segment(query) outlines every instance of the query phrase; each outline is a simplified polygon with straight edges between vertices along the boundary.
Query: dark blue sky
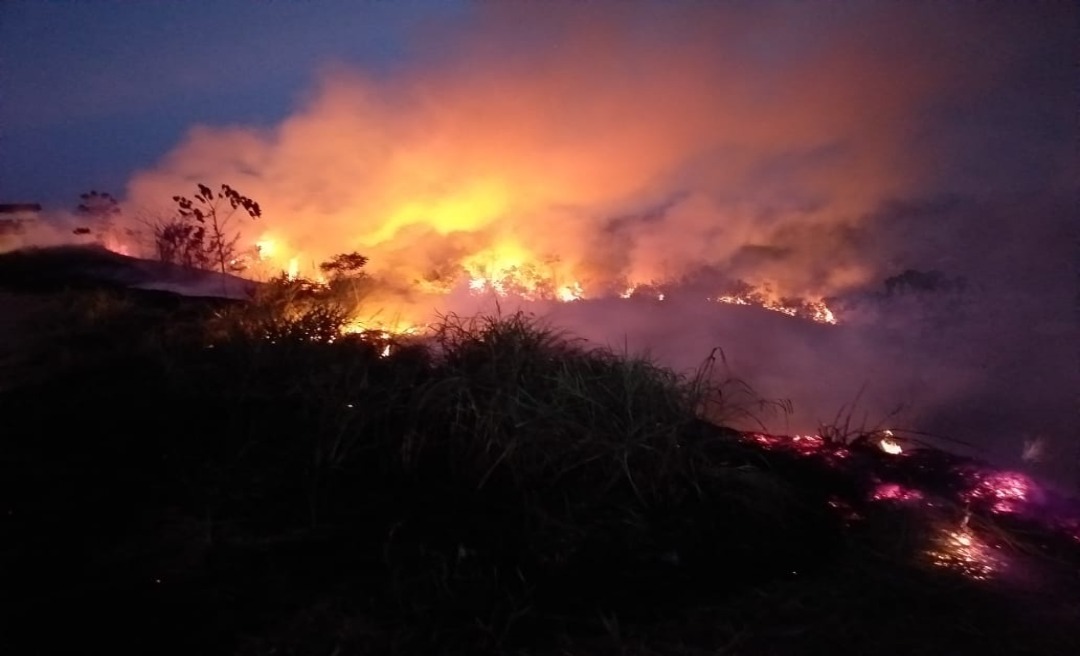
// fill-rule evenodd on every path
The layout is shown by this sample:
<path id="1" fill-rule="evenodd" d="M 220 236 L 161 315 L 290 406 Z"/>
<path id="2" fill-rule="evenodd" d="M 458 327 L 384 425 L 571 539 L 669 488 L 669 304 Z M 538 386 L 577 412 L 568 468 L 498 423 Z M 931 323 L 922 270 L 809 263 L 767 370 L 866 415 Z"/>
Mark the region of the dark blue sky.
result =
<path id="1" fill-rule="evenodd" d="M 3 92 L 0 101 L 0 202 L 41 202 L 49 206 L 65 206 L 90 187 L 120 193 L 130 173 L 159 159 L 194 123 L 268 125 L 285 117 L 312 83 L 321 67 L 337 62 L 360 67 L 374 74 L 387 74 L 406 61 L 419 45 L 406 39 L 424 20 L 446 27 L 466 12 L 463 4 L 454 2 L 232 2 L 178 3 L 150 2 L 8 2 L 0 3 L 0 61 Z"/>

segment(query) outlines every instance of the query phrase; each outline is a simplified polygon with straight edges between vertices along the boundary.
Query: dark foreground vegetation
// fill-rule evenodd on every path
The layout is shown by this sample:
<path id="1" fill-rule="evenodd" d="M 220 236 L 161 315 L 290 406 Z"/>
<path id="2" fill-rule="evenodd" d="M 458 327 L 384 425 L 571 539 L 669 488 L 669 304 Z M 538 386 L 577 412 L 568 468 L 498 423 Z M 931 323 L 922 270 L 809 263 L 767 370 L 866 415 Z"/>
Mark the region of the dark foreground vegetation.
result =
<path id="1" fill-rule="evenodd" d="M 717 383 L 707 367 L 696 376 L 680 377 L 645 360 L 589 349 L 522 315 L 468 319 L 447 316 L 429 341 L 399 341 L 377 334 L 339 335 L 339 308 L 306 302 L 303 290 L 284 281 L 249 304 L 118 289 L 26 289 L 22 276 L 12 297 L 36 302 L 18 369 L 8 369 L 0 389 L 1 653 L 298 654 L 1080 654 L 1076 543 L 1018 520 L 1003 524 L 977 508 L 943 505 L 932 520 L 922 507 L 867 501 L 868 489 L 885 476 L 947 487 L 951 458 L 928 450 L 901 466 L 857 434 L 831 434 L 845 464 L 756 441 L 721 425 L 755 410 L 753 399 L 736 383 Z M 1023 559 L 1022 575 L 981 581 L 923 559 L 940 521 L 962 522 L 1000 536 L 1007 551 Z"/>

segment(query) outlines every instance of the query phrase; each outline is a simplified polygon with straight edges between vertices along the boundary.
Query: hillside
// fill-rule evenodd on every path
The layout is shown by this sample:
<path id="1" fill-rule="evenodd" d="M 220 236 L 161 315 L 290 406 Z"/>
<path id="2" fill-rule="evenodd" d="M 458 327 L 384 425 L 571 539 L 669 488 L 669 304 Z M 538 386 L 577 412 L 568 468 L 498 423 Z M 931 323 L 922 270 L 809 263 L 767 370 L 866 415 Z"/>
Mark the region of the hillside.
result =
<path id="1" fill-rule="evenodd" d="M 54 250 L 0 255 L 3 367 L 0 371 L 0 479 L 4 653 L 307 654 L 1067 654 L 1080 652 L 1080 506 L 1017 475 L 923 446 L 912 436 L 865 432 L 839 422 L 813 436 L 777 436 L 728 428 L 760 410 L 760 400 L 738 380 L 722 380 L 707 364 L 694 376 L 680 376 L 645 359 L 591 349 L 523 314 L 469 318 L 448 316 L 424 339 L 377 333 L 340 334 L 342 317 L 294 289 L 258 291 L 247 301 L 189 297 L 144 287 L 163 277 L 143 263 L 99 252 Z"/>

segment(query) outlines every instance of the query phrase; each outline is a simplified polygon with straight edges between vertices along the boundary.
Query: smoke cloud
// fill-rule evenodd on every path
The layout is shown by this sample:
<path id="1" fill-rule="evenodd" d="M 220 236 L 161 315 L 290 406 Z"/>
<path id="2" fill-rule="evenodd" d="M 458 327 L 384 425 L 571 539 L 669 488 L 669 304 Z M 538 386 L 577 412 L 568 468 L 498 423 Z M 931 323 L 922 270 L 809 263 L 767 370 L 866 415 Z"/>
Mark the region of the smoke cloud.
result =
<path id="1" fill-rule="evenodd" d="M 466 281 L 527 274 L 560 289 L 580 289 L 584 301 L 527 306 L 593 341 L 650 349 L 664 362 L 686 368 L 723 345 L 733 370 L 765 394 L 792 398 L 797 408 L 787 428 L 808 431 L 857 398 L 868 421 L 898 421 L 976 442 L 1002 461 L 1019 450 L 1024 431 L 1046 433 L 1065 452 L 1075 447 L 1075 331 L 1071 323 L 1074 233 L 1070 216 L 1077 175 L 1069 26 L 1076 11 L 1066 4 L 1042 3 L 997 5 L 629 3 L 476 3 L 472 20 L 451 30 L 418 29 L 413 58 L 383 77 L 340 63 L 327 65 L 292 116 L 271 129 L 201 125 L 151 169 L 132 177 L 125 204 L 151 211 L 198 183 L 227 183 L 261 203 L 265 217 L 242 225 L 246 244 L 263 243 L 269 267 L 283 270 L 294 257 L 306 272 L 336 253 L 357 250 L 371 257 L 370 272 L 390 283 L 378 309 L 420 321 L 434 310 L 472 311 L 484 301 L 464 292 Z M 769 286 L 777 295 L 832 299 L 850 308 L 848 326 L 820 326 L 751 308 L 721 307 L 703 302 L 713 279 Z M 908 269 L 940 271 L 956 283 L 942 307 L 935 295 L 888 296 L 882 282 Z M 672 295 L 663 302 L 621 302 L 616 295 L 631 286 L 695 279 L 697 297 Z"/>

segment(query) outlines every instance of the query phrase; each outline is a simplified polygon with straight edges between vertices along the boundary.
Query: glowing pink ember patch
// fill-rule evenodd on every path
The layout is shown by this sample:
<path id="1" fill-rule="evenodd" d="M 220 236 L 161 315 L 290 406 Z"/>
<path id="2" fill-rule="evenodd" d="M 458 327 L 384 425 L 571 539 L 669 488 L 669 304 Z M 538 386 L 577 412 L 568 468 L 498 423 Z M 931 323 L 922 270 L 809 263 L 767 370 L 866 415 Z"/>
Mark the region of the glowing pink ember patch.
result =
<path id="1" fill-rule="evenodd" d="M 969 501 L 993 501 L 991 511 L 998 513 L 1013 513 L 1018 512 L 1023 504 L 1032 502 L 1039 492 L 1038 487 L 1025 475 L 1013 472 L 999 472 L 988 475 L 980 480 L 964 497 Z"/>
<path id="2" fill-rule="evenodd" d="M 759 433 L 755 433 L 750 435 L 751 440 L 765 447 L 771 448 L 779 446 L 783 440 L 781 437 Z"/>
<path id="3" fill-rule="evenodd" d="M 911 501 L 915 501 L 923 499 L 924 495 L 918 490 L 910 488 L 894 483 L 885 483 L 878 486 L 871 496 L 871 501 L 898 501 L 902 502 Z"/>
<path id="4" fill-rule="evenodd" d="M 758 433 L 749 434 L 749 439 L 767 448 L 781 448 L 793 450 L 804 454 L 819 451 L 826 444 L 823 437 L 816 435 L 809 435 L 781 436 Z"/>
<path id="5" fill-rule="evenodd" d="M 803 451 L 814 451 L 820 449 L 824 444 L 824 439 L 816 435 L 796 435 L 791 438 L 792 446 L 798 450 Z"/>

